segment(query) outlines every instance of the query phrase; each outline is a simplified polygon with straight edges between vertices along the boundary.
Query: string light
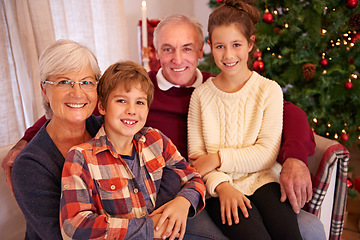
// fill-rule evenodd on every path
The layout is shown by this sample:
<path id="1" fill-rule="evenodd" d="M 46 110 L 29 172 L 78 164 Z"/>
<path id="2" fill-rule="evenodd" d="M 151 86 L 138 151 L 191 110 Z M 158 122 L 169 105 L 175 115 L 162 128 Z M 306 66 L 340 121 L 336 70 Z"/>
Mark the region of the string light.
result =
<path id="1" fill-rule="evenodd" d="M 313 122 L 316 123 L 318 122 L 317 118 L 313 118 Z"/>
<path id="2" fill-rule="evenodd" d="M 334 138 L 337 139 L 338 139 L 338 135 L 339 134 L 335 133 Z"/>

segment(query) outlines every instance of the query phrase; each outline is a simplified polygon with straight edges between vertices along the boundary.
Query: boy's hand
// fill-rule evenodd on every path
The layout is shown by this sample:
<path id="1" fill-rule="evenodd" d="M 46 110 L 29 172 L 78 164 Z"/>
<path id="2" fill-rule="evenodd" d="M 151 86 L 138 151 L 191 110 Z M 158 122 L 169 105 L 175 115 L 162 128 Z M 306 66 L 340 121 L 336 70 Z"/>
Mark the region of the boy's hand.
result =
<path id="1" fill-rule="evenodd" d="M 208 173 L 212 171 L 221 166 L 221 161 L 218 152 L 211 154 L 206 154 L 198 156 L 189 156 L 190 162 L 192 162 L 192 164 L 191 164 L 202 177 L 206 175 Z"/>
<path id="2" fill-rule="evenodd" d="M 250 201 L 245 195 L 236 189 L 228 182 L 223 182 L 218 185 L 215 190 L 219 195 L 221 218 L 223 224 L 226 224 L 226 218 L 229 226 L 233 225 L 232 224 L 232 216 L 233 216 L 235 224 L 239 224 L 238 208 L 239 206 L 245 218 L 248 218 L 249 214 L 248 215 L 247 206 L 250 210 L 252 207 Z"/>
<path id="3" fill-rule="evenodd" d="M 166 219 L 165 221 L 159 230 L 155 230 L 154 228 L 154 238 L 152 239 L 162 239 L 163 233 L 165 230 L 168 224 L 169 219 Z M 151 217 L 154 223 L 154 225 L 155 227 L 158 222 L 161 216 L 161 214 L 154 214 L 156 215 L 152 215 L 152 217 Z M 176 237 L 179 237 L 179 233 L 178 234 L 177 232 Z"/>
<path id="4" fill-rule="evenodd" d="M 12 182 L 11 173 L 12 166 L 16 157 L 27 144 L 28 142 L 24 140 L 21 140 L 16 143 L 16 144 L 8 153 L 3 160 L 2 164 L 2 168 L 3 168 L 6 181 L 9 188 L 12 194 L 13 194 L 13 186 Z"/>
<path id="5" fill-rule="evenodd" d="M 168 202 L 160 207 L 150 214 L 150 217 L 154 218 L 153 217 L 158 214 L 162 214 L 156 223 L 154 220 L 155 232 L 158 231 L 163 239 L 169 238 L 171 240 L 175 239 L 177 236 L 179 240 L 183 239 L 184 235 L 185 235 L 186 225 L 189 208 L 191 205 L 189 201 L 183 197 L 179 196 L 174 199 Z M 180 235 L 178 237 L 177 235 L 180 231 Z M 168 220 L 167 226 L 166 224 L 166 220 Z M 162 232 L 161 229 L 165 229 Z M 163 228 L 166 226 L 166 229 Z"/>

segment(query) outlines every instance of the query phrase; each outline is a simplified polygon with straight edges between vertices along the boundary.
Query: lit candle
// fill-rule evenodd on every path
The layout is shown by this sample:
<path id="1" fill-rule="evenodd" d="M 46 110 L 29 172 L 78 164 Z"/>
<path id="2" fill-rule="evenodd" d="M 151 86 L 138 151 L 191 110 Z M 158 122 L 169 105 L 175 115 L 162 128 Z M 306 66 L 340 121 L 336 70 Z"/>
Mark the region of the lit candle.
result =
<path id="1" fill-rule="evenodd" d="M 143 48 L 147 48 L 148 44 L 147 37 L 147 20 L 146 13 L 147 9 L 146 4 L 146 0 L 143 0 L 142 3 L 142 42 Z"/>

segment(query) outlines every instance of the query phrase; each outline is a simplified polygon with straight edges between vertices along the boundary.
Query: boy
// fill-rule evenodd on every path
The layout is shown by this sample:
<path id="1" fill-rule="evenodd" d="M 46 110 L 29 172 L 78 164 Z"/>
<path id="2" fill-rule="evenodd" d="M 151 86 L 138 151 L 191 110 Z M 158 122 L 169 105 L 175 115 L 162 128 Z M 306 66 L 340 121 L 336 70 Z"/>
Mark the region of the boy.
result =
<path id="1" fill-rule="evenodd" d="M 131 239 L 176 238 L 182 239 L 185 232 L 187 217 L 197 214 L 204 206 L 204 198 L 206 190 L 201 178 L 180 154 L 170 140 L 158 130 L 150 128 L 144 128 L 150 105 L 153 99 L 154 89 L 146 71 L 141 65 L 128 61 L 111 65 L 104 73 L 99 82 L 98 91 L 99 99 L 98 108 L 104 119 L 104 124 L 95 137 L 91 141 L 72 148 L 68 154 L 64 166 L 62 178 L 62 195 L 60 205 L 60 224 L 63 238 L 90 239 Z M 154 211 L 163 171 L 167 168 L 177 173 L 182 181 L 182 188 L 175 198 Z"/>

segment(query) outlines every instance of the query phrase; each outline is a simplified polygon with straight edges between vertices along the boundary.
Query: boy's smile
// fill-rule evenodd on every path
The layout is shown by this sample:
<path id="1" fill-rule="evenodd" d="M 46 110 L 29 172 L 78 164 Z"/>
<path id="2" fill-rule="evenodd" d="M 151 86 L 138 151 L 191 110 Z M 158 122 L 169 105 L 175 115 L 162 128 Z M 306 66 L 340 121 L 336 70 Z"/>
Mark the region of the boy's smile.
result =
<path id="1" fill-rule="evenodd" d="M 127 93 L 122 86 L 118 85 L 109 95 L 105 109 L 100 102 L 99 105 L 99 111 L 104 117 L 104 124 L 106 133 L 112 143 L 116 145 L 130 143 L 132 140 L 134 135 L 143 128 L 146 122 L 149 109 L 147 101 L 147 94 L 141 89 L 140 85 L 134 86 Z"/>

